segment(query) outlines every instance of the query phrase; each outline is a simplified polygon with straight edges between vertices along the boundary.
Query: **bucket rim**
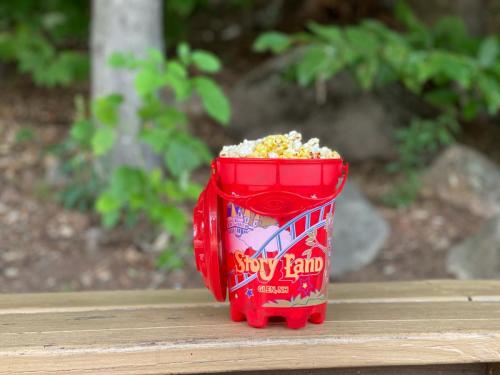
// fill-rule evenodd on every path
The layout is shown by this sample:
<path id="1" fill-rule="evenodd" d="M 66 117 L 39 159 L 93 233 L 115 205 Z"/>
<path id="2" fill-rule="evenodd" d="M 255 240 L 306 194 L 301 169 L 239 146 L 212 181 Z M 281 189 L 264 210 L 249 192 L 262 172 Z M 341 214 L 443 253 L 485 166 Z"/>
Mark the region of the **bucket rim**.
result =
<path id="1" fill-rule="evenodd" d="M 276 164 L 311 164 L 334 163 L 345 163 L 344 159 L 340 158 L 321 158 L 313 159 L 291 158 L 260 158 L 238 157 L 229 157 L 217 156 L 215 161 L 222 161 L 243 163 L 247 163 Z"/>

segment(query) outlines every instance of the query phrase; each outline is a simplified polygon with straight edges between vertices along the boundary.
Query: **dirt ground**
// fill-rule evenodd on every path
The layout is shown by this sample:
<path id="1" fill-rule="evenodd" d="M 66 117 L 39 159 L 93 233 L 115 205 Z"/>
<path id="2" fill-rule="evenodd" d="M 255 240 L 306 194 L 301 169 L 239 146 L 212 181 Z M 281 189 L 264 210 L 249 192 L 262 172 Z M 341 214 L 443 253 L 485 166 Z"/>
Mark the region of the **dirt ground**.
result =
<path id="1" fill-rule="evenodd" d="M 45 150 L 65 137 L 72 115 L 74 93 L 87 91 L 83 88 L 55 92 L 17 83 L 15 87 L 8 87 L 0 92 L 0 292 L 26 292 L 179 287 L 199 286 L 202 282 L 194 268 L 191 255 L 187 257 L 185 269 L 168 273 L 155 269 L 156 253 L 142 243 L 151 239 L 147 237 L 147 227 L 120 228 L 109 231 L 100 228 L 98 217 L 93 214 L 66 210 L 56 201 L 54 188 L 47 182 L 47 173 L 53 166 L 54 158 Z M 446 271 L 444 263 L 447 249 L 477 230 L 482 220 L 468 212 L 459 210 L 440 201 L 420 198 L 409 207 L 401 210 L 384 207 L 379 199 L 389 188 L 394 178 L 386 173 L 382 164 L 353 165 L 351 178 L 360 182 L 362 188 L 392 226 L 392 232 L 385 246 L 375 261 L 363 269 L 344 276 L 341 281 L 399 280 L 452 277 Z M 220 128 L 211 128 L 209 132 L 200 132 L 214 138 L 212 132 Z M 28 141 L 19 136 L 24 133 L 33 134 Z M 228 140 L 227 136 L 219 134 L 219 139 Z"/>

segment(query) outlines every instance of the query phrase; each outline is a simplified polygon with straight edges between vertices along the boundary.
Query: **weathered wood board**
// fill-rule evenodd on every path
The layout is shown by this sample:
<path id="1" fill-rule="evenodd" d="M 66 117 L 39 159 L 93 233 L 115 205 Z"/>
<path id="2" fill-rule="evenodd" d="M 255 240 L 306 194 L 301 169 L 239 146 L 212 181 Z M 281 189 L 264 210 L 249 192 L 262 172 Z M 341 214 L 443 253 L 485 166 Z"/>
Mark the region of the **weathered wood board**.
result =
<path id="1" fill-rule="evenodd" d="M 207 290 L 168 290 L 0 295 L 0 374 L 67 374 L 154 374 L 337 368 L 336 374 L 343 368 L 365 368 L 362 373 L 366 373 L 366 367 L 469 364 L 463 369 L 492 369 L 490 363 L 500 362 L 500 281 L 420 281 L 416 282 L 338 284 L 331 285 L 329 308 L 326 321 L 323 325 L 310 325 L 300 330 L 289 330 L 279 323 L 272 323 L 267 329 L 253 329 L 242 323 L 234 323 L 229 320 L 227 304 L 214 303 Z"/>

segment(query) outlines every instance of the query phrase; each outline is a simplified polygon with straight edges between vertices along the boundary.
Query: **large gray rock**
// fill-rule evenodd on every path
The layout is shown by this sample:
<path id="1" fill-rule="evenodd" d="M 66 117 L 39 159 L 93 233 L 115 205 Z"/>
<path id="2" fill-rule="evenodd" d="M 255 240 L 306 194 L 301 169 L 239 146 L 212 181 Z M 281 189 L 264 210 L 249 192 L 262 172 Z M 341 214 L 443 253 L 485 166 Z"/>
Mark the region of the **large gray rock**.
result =
<path id="1" fill-rule="evenodd" d="M 447 261 L 447 267 L 449 272 L 462 279 L 471 279 L 478 278 L 487 279 L 500 278 L 500 216 L 496 216 L 485 223 L 476 235 L 472 236 L 450 250 Z"/>
<path id="2" fill-rule="evenodd" d="M 334 220 L 334 230 L 333 244 L 334 250 L 332 259 L 331 276 L 336 278 L 349 271 L 355 271 L 370 263 L 377 255 L 383 246 L 389 234 L 390 230 L 389 226 L 386 220 L 378 214 L 375 208 L 367 199 L 355 184 L 349 182 L 337 202 Z"/>
<path id="3" fill-rule="evenodd" d="M 326 101 L 319 104 L 315 88 L 303 88 L 283 78 L 282 73 L 295 57 L 297 53 L 272 59 L 256 68 L 241 79 L 230 94 L 233 111 L 232 122 L 229 130 L 238 138 L 256 138 L 270 133 L 298 130 L 306 137 L 319 137 L 323 144 L 336 148 L 346 158 L 351 161 L 375 158 L 380 159 L 392 159 L 396 154 L 394 139 L 394 129 L 400 124 L 406 123 L 410 116 L 409 105 L 400 105 L 406 97 L 395 87 L 376 93 L 362 93 L 355 82 L 348 74 L 340 74 L 325 85 Z"/>
<path id="4" fill-rule="evenodd" d="M 426 196 L 435 196 L 451 204 L 469 210 L 479 216 L 490 217 L 500 212 L 500 168 L 477 151 L 465 146 L 458 144 L 450 147 L 441 154 L 424 174 L 422 192 Z"/>

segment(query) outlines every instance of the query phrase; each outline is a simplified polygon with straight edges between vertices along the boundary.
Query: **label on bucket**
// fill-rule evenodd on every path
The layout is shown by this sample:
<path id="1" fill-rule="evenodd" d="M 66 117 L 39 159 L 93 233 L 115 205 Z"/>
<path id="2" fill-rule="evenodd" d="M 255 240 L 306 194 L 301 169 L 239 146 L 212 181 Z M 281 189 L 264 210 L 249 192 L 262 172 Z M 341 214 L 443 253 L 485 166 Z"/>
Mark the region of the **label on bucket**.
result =
<path id="1" fill-rule="evenodd" d="M 318 207 L 308 210 L 280 225 L 276 219 L 262 216 L 231 203 L 227 203 L 225 240 L 226 260 L 228 270 L 228 284 L 231 302 L 249 303 L 265 307 L 299 307 L 319 305 L 325 302 L 329 275 L 329 261 L 331 253 L 331 231 L 334 207 L 334 200 Z"/>

